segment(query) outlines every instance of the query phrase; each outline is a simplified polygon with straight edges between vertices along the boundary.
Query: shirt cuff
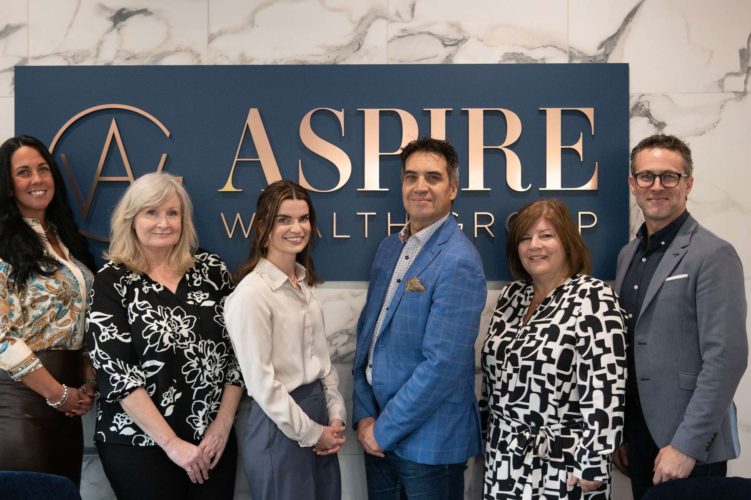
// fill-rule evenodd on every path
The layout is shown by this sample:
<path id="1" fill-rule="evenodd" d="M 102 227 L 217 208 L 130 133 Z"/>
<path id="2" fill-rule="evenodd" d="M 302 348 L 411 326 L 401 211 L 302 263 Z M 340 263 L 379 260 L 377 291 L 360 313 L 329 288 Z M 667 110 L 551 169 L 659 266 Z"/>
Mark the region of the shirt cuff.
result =
<path id="1" fill-rule="evenodd" d="M 8 338 L 3 343 L 6 347 L 0 356 L 0 368 L 7 370 L 9 375 L 15 380 L 18 381 L 30 373 L 41 367 L 41 362 L 24 341 L 16 338 Z"/>
<path id="2" fill-rule="evenodd" d="M 311 423 L 310 429 L 302 436 L 298 443 L 300 447 L 312 447 L 316 445 L 320 438 L 323 431 L 323 426 L 315 422 L 311 419 L 310 423 Z"/>

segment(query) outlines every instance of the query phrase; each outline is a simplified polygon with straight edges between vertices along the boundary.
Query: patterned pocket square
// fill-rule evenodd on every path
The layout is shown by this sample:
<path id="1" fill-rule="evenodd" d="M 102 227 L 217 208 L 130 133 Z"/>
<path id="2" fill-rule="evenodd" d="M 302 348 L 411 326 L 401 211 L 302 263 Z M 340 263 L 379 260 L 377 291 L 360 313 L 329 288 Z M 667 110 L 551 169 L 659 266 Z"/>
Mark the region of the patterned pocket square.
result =
<path id="1" fill-rule="evenodd" d="M 407 280 L 406 287 L 406 292 L 425 292 L 425 287 L 416 276 Z"/>

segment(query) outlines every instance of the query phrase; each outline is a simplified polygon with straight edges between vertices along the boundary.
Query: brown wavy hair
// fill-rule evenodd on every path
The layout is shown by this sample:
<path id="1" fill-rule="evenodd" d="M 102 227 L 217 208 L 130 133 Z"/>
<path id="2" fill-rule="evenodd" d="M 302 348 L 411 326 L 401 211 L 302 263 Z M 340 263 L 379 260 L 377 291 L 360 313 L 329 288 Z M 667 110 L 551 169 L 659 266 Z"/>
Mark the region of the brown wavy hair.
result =
<path id="1" fill-rule="evenodd" d="M 531 281 L 531 277 L 523 266 L 519 254 L 518 247 L 523 236 L 539 218 L 543 218 L 552 224 L 562 244 L 566 257 L 569 277 L 578 274 L 589 274 L 591 270 L 591 259 L 590 254 L 565 204 L 558 199 L 544 199 L 529 203 L 523 207 L 510 219 L 507 243 L 507 259 L 509 270 L 515 279 Z"/>
<path id="2" fill-rule="evenodd" d="M 301 186 L 289 180 L 284 179 L 275 182 L 266 187 L 258 198 L 251 237 L 251 242 L 248 256 L 244 263 L 240 265 L 235 274 L 235 278 L 238 283 L 257 266 L 260 260 L 266 256 L 267 252 L 266 246 L 281 204 L 286 200 L 302 200 L 307 203 L 309 211 L 309 219 L 311 231 L 308 243 L 302 251 L 296 255 L 296 259 L 306 270 L 306 283 L 311 286 L 322 282 L 315 272 L 311 252 L 311 247 L 318 234 L 315 211 L 308 192 Z"/>

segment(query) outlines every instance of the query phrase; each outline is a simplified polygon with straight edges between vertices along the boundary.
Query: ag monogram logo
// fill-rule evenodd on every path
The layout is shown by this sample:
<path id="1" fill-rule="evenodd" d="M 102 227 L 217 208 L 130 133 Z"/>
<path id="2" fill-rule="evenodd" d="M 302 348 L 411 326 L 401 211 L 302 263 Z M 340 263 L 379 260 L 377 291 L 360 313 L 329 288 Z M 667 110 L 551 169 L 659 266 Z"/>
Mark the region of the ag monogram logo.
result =
<path id="1" fill-rule="evenodd" d="M 106 243 L 108 238 L 86 228 L 91 221 L 94 200 L 101 183 L 133 183 L 136 178 L 116 115 L 131 114 L 145 118 L 159 129 L 165 138 L 170 138 L 170 132 L 164 124 L 151 114 L 133 106 L 122 104 L 105 104 L 87 108 L 71 118 L 59 129 L 50 145 L 50 150 L 53 156 L 63 139 L 74 134 L 77 125 L 92 119 L 91 115 L 112 112 L 112 116 L 88 191 L 84 193 L 79 182 L 81 175 L 77 176 L 76 172 L 91 172 L 91 165 L 84 161 L 73 161 L 65 151 L 59 151 L 61 168 L 65 174 L 67 183 L 81 217 L 81 231 L 87 238 Z M 105 175 L 106 166 L 112 161 L 110 153 L 114 142 L 117 150 L 112 153 L 119 156 L 124 175 Z M 154 170 L 161 173 L 167 158 L 167 153 L 162 153 Z M 87 134 L 90 139 L 86 144 L 95 144 L 93 135 Z M 110 210 L 104 210 L 105 215 L 109 218 Z M 139 168 L 140 175 L 144 174 L 144 168 Z"/>

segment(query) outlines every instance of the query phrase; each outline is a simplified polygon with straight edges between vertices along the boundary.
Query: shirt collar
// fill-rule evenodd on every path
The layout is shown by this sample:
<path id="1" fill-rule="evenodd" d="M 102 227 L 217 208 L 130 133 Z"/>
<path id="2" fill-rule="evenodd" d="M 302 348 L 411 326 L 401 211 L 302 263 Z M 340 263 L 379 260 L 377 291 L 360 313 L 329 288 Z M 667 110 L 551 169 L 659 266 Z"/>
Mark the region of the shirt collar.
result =
<path id="1" fill-rule="evenodd" d="M 31 218 L 23 217 L 23 220 L 39 234 L 41 235 L 45 235 L 45 232 L 40 220 L 35 218 Z M 55 231 L 55 226 L 49 221 L 47 220 L 48 228 Z"/>
<path id="2" fill-rule="evenodd" d="M 290 282 L 289 277 L 271 262 L 264 258 L 261 258 L 255 269 L 267 281 L 274 291 L 278 289 L 287 282 Z M 295 273 L 300 284 L 305 283 L 306 273 L 305 267 L 296 261 L 295 266 Z"/>
<path id="3" fill-rule="evenodd" d="M 450 212 L 432 224 L 424 228 L 413 235 L 410 233 L 410 225 L 409 221 L 399 233 L 399 237 L 402 243 L 406 243 L 409 238 L 413 236 L 419 241 L 421 245 L 425 245 L 430 238 L 450 215 Z"/>
<path id="4" fill-rule="evenodd" d="M 653 248 L 657 246 L 669 246 L 677 235 L 681 227 L 690 214 L 685 210 L 679 217 L 663 228 L 657 231 L 650 237 L 647 236 L 647 232 L 646 223 L 643 223 L 636 235 L 641 240 L 641 245 L 647 248 Z"/>

